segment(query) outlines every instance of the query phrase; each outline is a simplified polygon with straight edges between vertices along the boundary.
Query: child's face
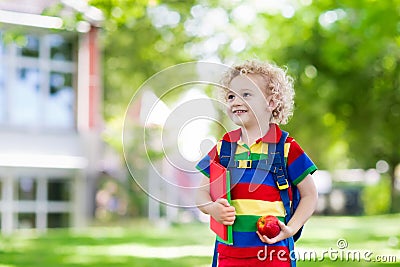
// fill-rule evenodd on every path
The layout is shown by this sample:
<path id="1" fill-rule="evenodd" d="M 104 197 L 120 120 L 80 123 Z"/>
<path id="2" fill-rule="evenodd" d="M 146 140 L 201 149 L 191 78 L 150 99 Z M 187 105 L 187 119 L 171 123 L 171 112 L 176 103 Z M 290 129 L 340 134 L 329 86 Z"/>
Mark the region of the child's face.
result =
<path id="1" fill-rule="evenodd" d="M 239 75 L 232 79 L 229 90 L 226 95 L 227 107 L 227 111 L 228 115 L 233 122 L 238 125 L 247 128 L 268 124 L 271 117 L 273 105 L 272 96 L 267 96 L 266 91 L 266 83 L 262 76 L 258 74 L 249 74 L 244 76 Z"/>

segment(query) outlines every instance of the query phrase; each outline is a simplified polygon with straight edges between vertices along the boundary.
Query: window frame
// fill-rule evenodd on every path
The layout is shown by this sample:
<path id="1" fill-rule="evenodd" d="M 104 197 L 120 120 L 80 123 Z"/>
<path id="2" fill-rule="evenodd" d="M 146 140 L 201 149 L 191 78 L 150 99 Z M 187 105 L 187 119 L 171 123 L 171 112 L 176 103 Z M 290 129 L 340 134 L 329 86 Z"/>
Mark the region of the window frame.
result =
<path id="1" fill-rule="evenodd" d="M 0 53 L 0 68 L 3 68 L 6 79 L 3 80 L 4 88 L 4 95 L 3 103 L 0 103 L 0 117 L 0 130 L 29 130 L 33 129 L 41 131 L 54 132 L 66 131 L 75 133 L 77 126 L 77 64 L 79 40 L 79 35 L 75 33 L 62 32 L 34 31 L 29 33 L 23 32 L 24 36 L 34 36 L 38 38 L 39 42 L 39 53 L 38 57 L 23 56 L 21 52 L 21 48 L 14 43 L 4 44 L 3 38 L 0 38 L 3 53 Z M 38 118 L 27 125 L 22 125 L 11 121 L 12 103 L 12 95 L 11 91 L 19 79 L 17 76 L 19 70 L 24 68 L 29 69 L 38 69 L 39 73 L 39 97 Z M 51 125 L 51 121 L 46 121 L 46 107 L 51 95 L 51 89 L 50 78 L 52 73 L 70 74 L 72 77 L 71 86 L 73 91 L 72 104 L 72 125 Z M 72 60 L 63 60 L 51 58 L 51 49 L 55 46 L 51 46 L 51 38 L 56 35 L 60 36 L 65 40 L 67 40 L 72 48 Z M 5 31 L 0 30 L 0 37 L 4 35 Z M 5 62 L 4 66 L 1 62 Z"/>

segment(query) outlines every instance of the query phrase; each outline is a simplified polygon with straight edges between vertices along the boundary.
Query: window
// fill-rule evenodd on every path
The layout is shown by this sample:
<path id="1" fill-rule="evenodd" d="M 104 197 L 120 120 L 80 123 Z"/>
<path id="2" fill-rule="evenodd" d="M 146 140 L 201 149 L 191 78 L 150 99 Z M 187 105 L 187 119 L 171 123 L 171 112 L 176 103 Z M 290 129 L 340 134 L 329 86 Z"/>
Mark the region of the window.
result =
<path id="1" fill-rule="evenodd" d="M 49 35 L 50 45 L 50 55 L 51 59 L 57 60 L 72 61 L 73 59 L 73 44 L 71 40 L 68 40 L 59 35 L 53 34 L 55 35 Z"/>
<path id="2" fill-rule="evenodd" d="M 38 37 L 30 35 L 26 35 L 24 41 L 25 41 L 23 45 L 22 46 L 18 48 L 18 53 L 23 56 L 27 57 L 38 58 L 39 56 L 39 49 L 40 49 L 39 45 L 39 41 Z"/>
<path id="3" fill-rule="evenodd" d="M 3 176 L 0 176 L 0 202 L 3 206 L 7 206 L 7 209 L 0 209 L 0 226 L 1 224 L 1 216 L 12 216 L 12 220 L 11 227 L 21 229 L 25 229 L 36 228 L 41 229 L 50 228 L 69 227 L 71 222 L 75 208 L 75 200 L 72 195 L 72 192 L 75 180 L 74 174 L 69 171 L 52 172 L 47 174 L 43 173 L 39 176 L 35 176 L 22 174 L 11 177 L 13 182 L 7 184 Z M 13 199 L 1 199 L 6 196 L 2 192 L 5 188 L 7 192 L 12 192 Z"/>
<path id="4" fill-rule="evenodd" d="M 15 71 L 17 72 L 16 79 L 16 83 L 12 90 L 9 91 L 11 102 L 10 117 L 10 121 L 12 125 L 23 126 L 27 125 L 32 126 L 36 125 L 40 117 L 40 108 L 41 96 L 39 80 L 39 70 L 36 68 L 20 68 Z"/>
<path id="5" fill-rule="evenodd" d="M 28 34 L 24 36 L 18 37 L 18 43 L 4 43 L 3 36 L 0 31 L 0 126 L 7 127 L 46 129 L 74 129 L 75 125 L 75 68 L 75 52 L 77 40 L 76 35 L 54 34 Z"/>
<path id="6" fill-rule="evenodd" d="M 20 229 L 35 228 L 36 226 L 36 218 L 35 213 L 18 213 L 17 218 L 18 224 L 18 228 Z"/>
<path id="7" fill-rule="evenodd" d="M 71 181 L 70 181 L 66 179 L 49 179 L 48 182 L 48 191 L 47 189 L 48 195 L 48 200 L 51 201 L 70 201 L 71 199 L 70 193 L 71 191 Z"/>
<path id="8" fill-rule="evenodd" d="M 36 189 L 37 183 L 35 179 L 30 177 L 23 177 L 19 179 L 18 184 L 18 200 L 24 200 L 35 201 L 36 199 Z"/>
<path id="9" fill-rule="evenodd" d="M 69 226 L 69 217 L 70 217 L 68 213 L 49 213 L 47 217 L 47 227 L 50 228 L 59 228 L 64 227 L 64 228 Z"/>
<path id="10" fill-rule="evenodd" d="M 61 127 L 65 126 L 71 128 L 73 127 L 74 123 L 74 104 L 74 94 L 72 77 L 72 73 L 51 72 L 50 77 L 50 91 L 46 100 L 46 105 L 45 122 L 46 126 L 50 126 Z"/>

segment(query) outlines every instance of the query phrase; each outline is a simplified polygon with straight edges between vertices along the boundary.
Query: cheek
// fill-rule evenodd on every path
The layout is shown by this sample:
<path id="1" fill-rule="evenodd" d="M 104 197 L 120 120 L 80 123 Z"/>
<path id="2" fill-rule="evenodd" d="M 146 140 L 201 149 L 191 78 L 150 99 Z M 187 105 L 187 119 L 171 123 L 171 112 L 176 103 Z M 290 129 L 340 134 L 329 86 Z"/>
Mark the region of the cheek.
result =
<path id="1" fill-rule="evenodd" d="M 261 104 L 263 103 L 258 103 L 258 105 L 253 106 L 252 111 L 252 113 L 256 115 L 257 116 L 263 116 L 268 113 L 270 112 L 269 109 L 270 108 L 266 105 Z"/>
<path id="2" fill-rule="evenodd" d="M 234 114 L 233 114 L 231 109 L 228 105 L 225 110 L 225 111 L 228 116 L 228 117 L 232 119 L 234 116 Z"/>

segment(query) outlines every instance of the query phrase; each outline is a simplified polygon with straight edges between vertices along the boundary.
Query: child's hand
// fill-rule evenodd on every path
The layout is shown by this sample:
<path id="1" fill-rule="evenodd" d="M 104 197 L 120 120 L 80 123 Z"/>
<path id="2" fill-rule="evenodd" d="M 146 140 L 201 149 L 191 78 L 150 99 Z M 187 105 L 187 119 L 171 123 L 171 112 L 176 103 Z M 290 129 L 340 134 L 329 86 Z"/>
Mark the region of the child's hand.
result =
<path id="1" fill-rule="evenodd" d="M 217 199 L 212 205 L 210 211 L 210 215 L 217 221 L 225 225 L 231 225 L 234 223 L 236 212 L 235 213 L 235 208 L 229 204 L 229 202 L 225 199 Z"/>
<path id="2" fill-rule="evenodd" d="M 279 225 L 281 229 L 280 233 L 275 237 L 273 238 L 269 238 L 265 235 L 261 235 L 258 231 L 256 232 L 260 239 L 260 240 L 264 242 L 264 243 L 273 244 L 280 241 L 290 237 L 294 235 L 293 230 L 282 222 L 278 220 Z"/>

